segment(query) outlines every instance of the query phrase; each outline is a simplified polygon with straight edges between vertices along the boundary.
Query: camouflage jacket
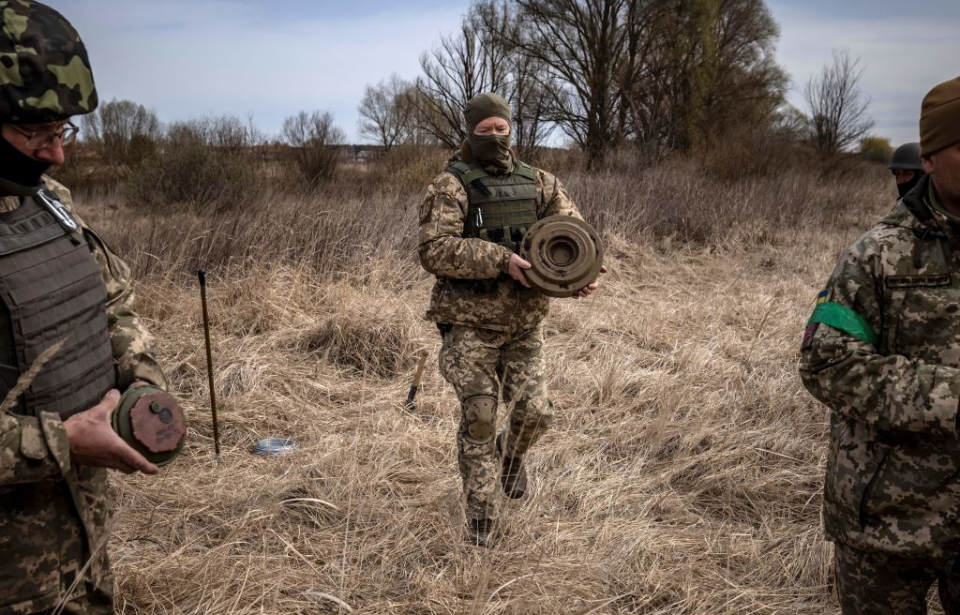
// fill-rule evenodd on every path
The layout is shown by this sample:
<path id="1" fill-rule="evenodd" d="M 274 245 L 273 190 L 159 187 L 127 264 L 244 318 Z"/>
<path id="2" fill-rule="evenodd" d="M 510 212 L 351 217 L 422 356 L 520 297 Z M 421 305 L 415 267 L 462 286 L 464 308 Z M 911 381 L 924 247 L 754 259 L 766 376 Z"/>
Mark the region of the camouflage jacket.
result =
<path id="1" fill-rule="evenodd" d="M 548 312 L 549 298 L 534 290 L 525 288 L 507 275 L 511 252 L 508 248 L 483 239 L 462 237 L 465 216 L 468 210 L 468 197 L 463 185 L 451 172 L 445 170 L 428 187 L 420 203 L 419 218 L 418 252 L 422 266 L 437 277 L 426 318 L 437 323 L 463 325 L 502 331 L 518 331 L 532 328 L 544 318 Z M 553 175 L 538 169 L 536 173 L 537 219 L 553 215 L 582 217 L 560 182 Z M 463 281 L 492 280 L 491 285 L 467 284 Z"/>
<path id="2" fill-rule="evenodd" d="M 957 421 L 960 398 L 960 233 L 930 206 L 927 177 L 884 219 L 845 251 L 818 301 L 849 319 L 817 322 L 817 310 L 805 333 L 799 372 L 805 385 L 814 396 L 830 407 L 830 442 L 824 489 L 824 521 L 827 538 L 856 548 L 913 557 L 960 556 L 960 444 Z"/>
<path id="3" fill-rule="evenodd" d="M 71 465 L 69 444 L 64 426 L 58 415 L 49 412 L 34 417 L 4 412 L 0 417 L 0 552 L 5 556 L 0 564 L 0 615 L 11 613 L 29 613 L 53 607 L 61 600 L 88 593 L 87 582 L 77 582 L 75 589 L 68 589 L 89 559 L 93 560 L 85 576 L 96 586 L 109 591 L 111 581 L 106 556 L 107 524 L 109 508 L 105 470 Z M 145 380 L 165 389 L 167 381 L 154 357 L 151 339 L 131 308 L 134 298 L 129 269 L 78 217 L 107 291 L 106 312 L 116 370 L 117 389 L 123 390 L 136 380 Z M 69 192 L 52 180 L 47 180 L 47 188 L 58 195 L 63 203 L 72 210 Z M 0 211 L 10 211 L 19 206 L 19 197 L 3 196 L 0 200 Z M 19 545 L 30 544 L 29 553 L 10 547 L 12 539 Z M 32 449 L 29 459 L 22 451 Z"/>

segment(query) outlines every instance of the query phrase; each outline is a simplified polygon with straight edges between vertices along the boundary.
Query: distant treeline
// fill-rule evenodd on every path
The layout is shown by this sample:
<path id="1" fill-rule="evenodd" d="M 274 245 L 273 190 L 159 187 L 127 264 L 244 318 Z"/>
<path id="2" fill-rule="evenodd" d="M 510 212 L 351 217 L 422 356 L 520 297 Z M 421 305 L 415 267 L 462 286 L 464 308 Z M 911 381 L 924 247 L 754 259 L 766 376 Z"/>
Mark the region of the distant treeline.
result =
<path id="1" fill-rule="evenodd" d="M 890 141 L 869 135 L 873 125 L 859 83 L 863 70 L 847 52 L 838 51 L 805 86 L 806 113 L 784 102 L 789 80 L 774 58 L 779 29 L 763 0 L 478 0 L 470 7 L 457 32 L 444 37 L 421 56 L 422 74 L 411 82 L 395 75 L 367 88 L 359 104 L 359 134 L 374 145 L 361 160 L 375 162 L 361 180 L 411 185 L 428 180 L 465 137 L 461 113 L 466 100 L 483 91 L 497 91 L 514 107 L 514 144 L 521 157 L 535 164 L 603 170 L 619 164 L 651 166 L 668 157 L 695 157 L 704 171 L 723 180 L 764 175 L 800 164 L 827 174 L 848 166 L 853 150 L 872 160 L 886 162 L 891 154 Z M 130 201 L 152 205 L 180 203 L 231 208 L 261 198 L 269 190 L 315 190 L 333 182 L 346 155 L 345 134 L 326 111 L 303 111 L 285 119 L 280 135 L 266 136 L 249 120 L 224 115 L 162 125 L 153 111 L 130 100 L 104 102 L 94 114 L 82 117 L 82 149 L 62 171 L 65 181 L 78 188 L 121 188 Z M 565 154 L 544 146 L 559 139 L 574 146 Z"/>

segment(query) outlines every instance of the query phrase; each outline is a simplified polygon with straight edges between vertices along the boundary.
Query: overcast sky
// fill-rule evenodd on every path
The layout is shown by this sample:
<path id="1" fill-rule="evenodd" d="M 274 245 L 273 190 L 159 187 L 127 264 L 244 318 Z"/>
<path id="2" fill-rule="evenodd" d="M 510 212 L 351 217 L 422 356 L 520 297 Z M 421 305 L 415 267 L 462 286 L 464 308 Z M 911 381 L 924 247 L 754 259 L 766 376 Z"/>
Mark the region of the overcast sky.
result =
<path id="1" fill-rule="evenodd" d="M 303 110 L 329 110 L 351 141 L 357 141 L 357 108 L 366 85 L 374 84 L 394 73 L 411 80 L 419 74 L 419 55 L 456 28 L 470 0 L 413 0 L 402 2 L 382 0 L 122 0 L 46 0 L 72 20 L 88 46 L 101 99 L 130 99 L 150 107 L 165 121 L 215 114 L 251 115 L 258 126 L 269 134 L 278 134 L 283 118 Z M 916 0 L 911 3 L 888 0 L 767 0 L 782 33 L 776 57 L 792 78 L 791 102 L 802 108 L 802 86 L 830 58 L 832 49 L 847 49 L 861 58 L 866 71 L 861 85 L 872 101 L 870 110 L 877 123 L 875 132 L 897 144 L 916 139 L 920 100 L 930 87 L 960 73 L 960 0 Z"/>

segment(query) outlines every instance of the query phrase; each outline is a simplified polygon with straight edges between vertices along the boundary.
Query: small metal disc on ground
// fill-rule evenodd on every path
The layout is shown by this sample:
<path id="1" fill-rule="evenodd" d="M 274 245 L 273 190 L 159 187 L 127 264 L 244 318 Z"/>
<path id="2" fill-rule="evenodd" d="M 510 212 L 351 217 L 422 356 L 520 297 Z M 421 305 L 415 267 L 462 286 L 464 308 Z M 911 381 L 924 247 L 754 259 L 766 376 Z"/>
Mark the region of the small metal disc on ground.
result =
<path id="1" fill-rule="evenodd" d="M 271 456 L 295 450 L 299 448 L 296 442 L 290 438 L 267 438 L 257 442 L 253 449 L 253 453 L 260 456 Z"/>
<path id="2" fill-rule="evenodd" d="M 111 423 L 114 430 L 122 439 L 147 459 L 158 466 L 163 466 L 171 462 L 182 450 L 187 435 L 187 426 L 185 414 L 182 408 L 170 394 L 154 386 L 143 386 L 126 390 L 111 417 Z"/>
<path id="3" fill-rule="evenodd" d="M 527 231 L 521 245 L 520 256 L 531 263 L 532 267 L 524 272 L 532 287 L 544 294 L 553 297 L 570 297 L 596 279 L 602 266 L 603 248 L 599 235 L 594 228 L 582 220 L 570 216 L 554 215 L 540 220 Z"/>

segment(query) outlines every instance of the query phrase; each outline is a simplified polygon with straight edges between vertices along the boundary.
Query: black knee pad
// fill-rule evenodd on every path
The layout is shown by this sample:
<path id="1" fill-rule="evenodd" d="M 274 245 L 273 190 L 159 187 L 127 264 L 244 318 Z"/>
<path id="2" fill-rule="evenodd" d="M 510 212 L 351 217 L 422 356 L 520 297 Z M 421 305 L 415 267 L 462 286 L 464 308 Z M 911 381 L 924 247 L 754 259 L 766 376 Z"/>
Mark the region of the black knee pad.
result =
<path id="1" fill-rule="evenodd" d="M 473 444 L 484 444 L 492 441 L 495 434 L 495 427 L 497 398 L 489 395 L 476 395 L 462 401 L 463 435 L 466 440 Z"/>

